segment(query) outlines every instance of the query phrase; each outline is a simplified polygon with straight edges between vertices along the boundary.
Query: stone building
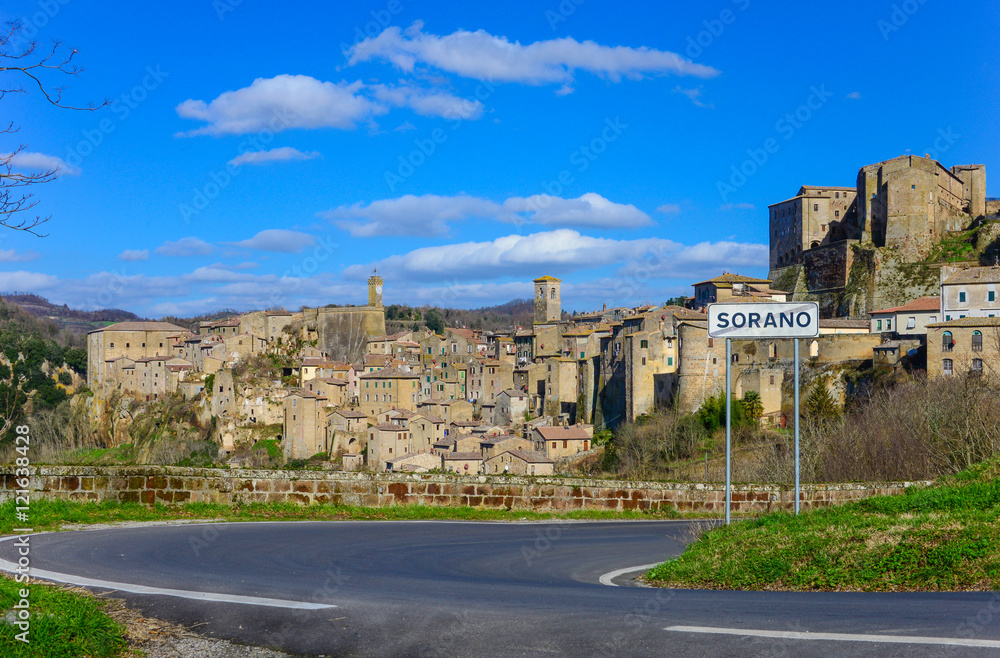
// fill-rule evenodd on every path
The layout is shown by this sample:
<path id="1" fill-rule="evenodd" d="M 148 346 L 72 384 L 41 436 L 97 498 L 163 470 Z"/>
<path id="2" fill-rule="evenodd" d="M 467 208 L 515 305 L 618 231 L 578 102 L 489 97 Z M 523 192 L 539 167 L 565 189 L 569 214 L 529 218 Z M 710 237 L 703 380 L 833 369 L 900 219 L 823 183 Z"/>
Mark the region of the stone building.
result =
<path id="1" fill-rule="evenodd" d="M 419 395 L 419 386 L 418 375 L 392 366 L 359 375 L 359 400 L 360 410 L 373 419 L 380 413 L 386 410 L 394 408 L 416 411 Z"/>
<path id="2" fill-rule="evenodd" d="M 501 392 L 497 397 L 497 403 L 494 414 L 493 422 L 498 425 L 507 426 L 513 423 L 522 422 L 525 418 L 525 414 L 528 410 L 528 395 L 526 393 L 512 389 L 508 389 Z"/>
<path id="3" fill-rule="evenodd" d="M 284 398 L 284 415 L 282 448 L 285 459 L 306 459 L 320 453 L 329 453 L 329 446 L 326 437 L 325 427 L 327 399 L 306 390 L 294 390 Z"/>
<path id="4" fill-rule="evenodd" d="M 534 324 L 543 326 L 558 323 L 561 319 L 561 280 L 547 275 L 533 280 L 535 289 L 534 302 Z"/>
<path id="5" fill-rule="evenodd" d="M 941 316 L 941 298 L 936 296 L 924 296 L 902 306 L 879 310 L 871 312 L 870 329 L 871 333 L 879 333 L 904 337 L 912 337 L 925 336 L 927 332 L 927 325 L 938 322 Z"/>
<path id="6" fill-rule="evenodd" d="M 552 475 L 554 471 L 554 462 L 543 454 L 528 450 L 508 450 L 488 459 L 483 462 L 483 472 L 487 474 L 502 474 L 536 476 Z"/>
<path id="7" fill-rule="evenodd" d="M 560 426 L 544 427 L 538 427 L 533 430 L 532 438 L 534 442 L 534 450 L 554 460 L 561 457 L 570 456 L 590 450 L 593 437 L 593 426 L 574 425 L 567 427 Z"/>
<path id="8" fill-rule="evenodd" d="M 399 425 L 386 423 L 381 423 L 368 429 L 367 451 L 367 464 L 370 469 L 377 471 L 385 471 L 388 462 L 409 453 L 410 435 L 409 430 Z"/>
<path id="9" fill-rule="evenodd" d="M 857 236 L 846 222 L 849 210 L 853 212 L 856 193 L 855 188 L 834 186 L 830 187 L 802 186 L 794 197 L 769 206 L 770 268 L 783 267 L 797 261 L 803 252 L 832 242 Z"/>
<path id="10" fill-rule="evenodd" d="M 997 376 L 1000 372 L 1000 317 L 973 317 L 972 316 L 928 325 L 927 344 L 927 377 L 946 377 L 970 374 Z"/>
<path id="11" fill-rule="evenodd" d="M 149 357 L 172 356 L 173 338 L 187 332 L 183 328 L 166 322 L 146 321 L 129 321 L 113 324 L 87 333 L 88 363 L 88 386 L 99 395 L 108 370 L 108 362 L 124 357 L 133 361 Z"/>

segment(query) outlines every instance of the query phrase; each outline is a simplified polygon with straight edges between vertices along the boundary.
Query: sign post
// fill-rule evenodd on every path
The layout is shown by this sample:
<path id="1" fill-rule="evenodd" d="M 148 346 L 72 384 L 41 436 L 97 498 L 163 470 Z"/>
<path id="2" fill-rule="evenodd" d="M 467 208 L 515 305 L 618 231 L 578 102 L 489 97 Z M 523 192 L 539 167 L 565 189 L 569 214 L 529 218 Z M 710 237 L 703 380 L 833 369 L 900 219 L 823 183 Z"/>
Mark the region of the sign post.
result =
<path id="1" fill-rule="evenodd" d="M 800 481 L 799 425 L 799 339 L 819 336 L 819 318 L 818 305 L 814 302 L 772 302 L 726 303 L 712 303 L 708 307 L 708 334 L 710 338 L 726 338 L 726 432 L 725 515 L 726 523 L 730 524 L 731 506 L 731 393 L 732 339 L 794 339 L 794 406 L 795 514 L 799 513 Z"/>

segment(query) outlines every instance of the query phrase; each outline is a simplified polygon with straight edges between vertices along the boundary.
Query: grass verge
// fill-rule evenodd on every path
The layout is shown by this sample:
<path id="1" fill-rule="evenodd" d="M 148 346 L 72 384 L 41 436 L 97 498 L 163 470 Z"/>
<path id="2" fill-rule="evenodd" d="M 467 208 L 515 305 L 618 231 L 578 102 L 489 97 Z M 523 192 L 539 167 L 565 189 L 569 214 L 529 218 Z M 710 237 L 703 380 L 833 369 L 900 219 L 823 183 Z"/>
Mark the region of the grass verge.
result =
<path id="1" fill-rule="evenodd" d="M 0 621 L 0 654 L 12 658 L 66 658 L 81 656 L 108 657 L 123 655 L 127 647 L 124 627 L 108 615 L 105 609 L 108 603 L 89 594 L 57 586 L 44 585 L 34 582 L 30 584 L 18 583 L 6 576 L 0 576 L 0 614 L 9 615 L 21 598 L 21 590 L 27 589 L 29 593 L 30 626 L 26 644 L 15 637 L 23 631 L 17 626 Z"/>
<path id="2" fill-rule="evenodd" d="M 650 584 L 686 588 L 764 590 L 891 591 L 917 590 L 968 591 L 1000 589 L 1000 459 L 995 458 L 927 487 L 909 489 L 905 495 L 877 497 L 850 504 L 803 513 L 798 518 L 782 511 L 706 532 L 679 557 L 653 568 L 645 577 Z"/>
<path id="3" fill-rule="evenodd" d="M 68 524 L 90 524 L 132 521 L 150 521 L 194 519 L 238 521 L 323 520 L 405 520 L 534 521 L 550 519 L 637 520 L 682 518 L 680 514 L 671 509 L 659 512 L 588 510 L 577 510 L 561 513 L 463 507 L 444 507 L 413 505 L 378 507 L 361 507 L 326 504 L 302 506 L 292 503 L 257 503 L 235 504 L 197 503 L 147 506 L 142 504 L 110 501 L 94 503 L 42 500 L 34 500 L 31 505 L 31 527 L 36 531 L 58 530 Z M 15 525 L 14 500 L 0 505 L 0 535 L 11 534 Z"/>

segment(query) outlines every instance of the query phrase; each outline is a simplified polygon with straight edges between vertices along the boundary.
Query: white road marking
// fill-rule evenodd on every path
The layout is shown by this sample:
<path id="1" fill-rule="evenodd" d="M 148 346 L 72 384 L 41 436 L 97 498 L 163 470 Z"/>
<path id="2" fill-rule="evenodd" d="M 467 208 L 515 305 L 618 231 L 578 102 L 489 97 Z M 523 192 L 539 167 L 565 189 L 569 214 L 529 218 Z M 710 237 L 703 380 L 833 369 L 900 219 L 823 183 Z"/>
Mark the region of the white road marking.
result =
<path id="1" fill-rule="evenodd" d="M 646 571 L 656 566 L 660 563 L 658 563 L 629 567 L 612 571 L 604 574 L 599 578 L 599 582 L 603 585 L 616 587 L 619 586 L 612 582 L 612 580 L 624 574 L 639 571 Z"/>
<path id="2" fill-rule="evenodd" d="M 31 568 L 28 575 L 34 578 L 82 586 L 122 591 L 141 594 L 163 595 L 205 601 L 233 603 L 308 610 L 336 608 L 336 605 L 239 595 L 162 588 L 94 579 L 44 570 Z M 0 570 L 18 574 L 18 566 L 10 561 L 0 559 Z"/>
<path id="3" fill-rule="evenodd" d="M 911 636 L 833 633 L 776 631 L 693 626 L 670 626 L 663 630 L 670 632 L 697 633 L 765 637 L 782 639 L 805 640 L 866 642 L 875 643 L 918 644 L 957 646 L 991 648 L 1000 648 L 1000 641 L 996 640 L 923 636 Z"/>

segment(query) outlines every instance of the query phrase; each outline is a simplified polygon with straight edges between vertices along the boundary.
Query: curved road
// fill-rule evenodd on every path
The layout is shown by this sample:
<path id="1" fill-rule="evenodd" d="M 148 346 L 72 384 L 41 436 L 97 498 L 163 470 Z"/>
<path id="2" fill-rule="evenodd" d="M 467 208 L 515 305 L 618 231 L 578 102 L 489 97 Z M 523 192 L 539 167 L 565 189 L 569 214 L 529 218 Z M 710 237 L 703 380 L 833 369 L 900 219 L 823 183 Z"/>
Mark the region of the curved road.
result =
<path id="1" fill-rule="evenodd" d="M 145 614 L 189 625 L 205 634 L 307 655 L 520 655 L 611 656 L 634 655 L 955 655 L 1000 655 L 1000 593 L 898 594 L 809 593 L 666 590 L 601 584 L 629 585 L 634 572 L 615 576 L 621 569 L 658 562 L 682 551 L 686 522 L 505 523 L 367 522 L 239 523 L 136 527 L 36 535 L 31 537 L 31 567 L 35 574 L 105 590 L 114 589 Z M 13 541 L 0 541 L 0 560 L 17 561 Z"/>

